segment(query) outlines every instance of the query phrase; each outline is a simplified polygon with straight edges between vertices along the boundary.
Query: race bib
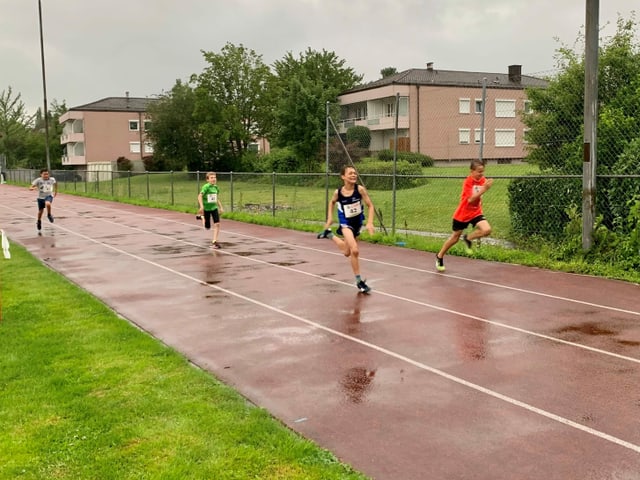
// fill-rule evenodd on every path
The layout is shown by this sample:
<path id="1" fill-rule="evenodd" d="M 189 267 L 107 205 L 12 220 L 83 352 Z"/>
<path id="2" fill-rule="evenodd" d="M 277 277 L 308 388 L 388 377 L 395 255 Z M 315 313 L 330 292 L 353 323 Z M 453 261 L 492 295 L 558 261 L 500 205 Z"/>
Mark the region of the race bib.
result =
<path id="1" fill-rule="evenodd" d="M 211 193 L 207 195 L 207 203 L 217 203 L 217 193 Z"/>
<path id="2" fill-rule="evenodd" d="M 350 218 L 355 217 L 361 214 L 362 212 L 362 206 L 360 201 L 351 204 L 345 205 L 344 206 L 344 213 L 346 218 Z"/>
<path id="3" fill-rule="evenodd" d="M 42 186 L 41 190 L 46 193 L 51 193 L 52 191 L 52 184 L 48 183 L 43 183 Z"/>

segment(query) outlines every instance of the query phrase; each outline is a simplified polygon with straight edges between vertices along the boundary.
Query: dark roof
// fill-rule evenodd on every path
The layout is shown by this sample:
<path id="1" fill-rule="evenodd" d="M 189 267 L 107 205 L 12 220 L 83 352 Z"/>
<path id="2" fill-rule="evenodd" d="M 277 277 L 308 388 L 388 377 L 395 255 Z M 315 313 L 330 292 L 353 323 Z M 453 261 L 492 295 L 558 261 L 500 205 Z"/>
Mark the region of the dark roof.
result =
<path id="1" fill-rule="evenodd" d="M 75 107 L 70 108 L 69 110 L 82 111 L 111 111 L 124 112 L 128 111 L 141 112 L 146 112 L 148 104 L 158 101 L 158 99 L 152 98 L 124 97 L 106 97 L 98 101 Z"/>
<path id="2" fill-rule="evenodd" d="M 483 78 L 487 78 L 487 88 L 502 88 L 521 89 L 529 87 L 545 87 L 549 85 L 546 80 L 526 75 L 519 75 L 520 81 L 511 80 L 509 73 L 496 73 L 444 70 L 425 68 L 427 69 L 410 69 L 354 88 L 342 94 L 366 90 L 388 85 L 420 85 L 470 87 L 482 86 Z"/>

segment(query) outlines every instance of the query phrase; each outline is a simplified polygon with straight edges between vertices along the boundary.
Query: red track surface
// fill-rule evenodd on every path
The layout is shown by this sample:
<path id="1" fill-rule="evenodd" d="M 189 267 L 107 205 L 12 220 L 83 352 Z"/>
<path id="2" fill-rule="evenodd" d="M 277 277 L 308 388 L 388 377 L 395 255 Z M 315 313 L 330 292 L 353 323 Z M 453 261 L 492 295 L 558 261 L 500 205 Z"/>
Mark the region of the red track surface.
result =
<path id="1" fill-rule="evenodd" d="M 220 238 L 223 250 L 210 250 L 210 237 L 190 215 L 60 195 L 54 201 L 55 224 L 44 223 L 42 237 L 35 234 L 35 195 L 24 188 L 0 186 L 0 224 L 12 241 L 22 244 L 44 262 L 110 305 L 114 310 L 192 360 L 303 435 L 317 442 L 357 469 L 377 479 L 609 479 L 640 479 L 640 287 L 633 284 L 450 256 L 444 275 L 433 271 L 434 255 L 400 248 L 362 244 L 360 265 L 373 291 L 368 297 L 357 293 L 348 263 L 331 242 L 308 234 L 223 220 Z"/>

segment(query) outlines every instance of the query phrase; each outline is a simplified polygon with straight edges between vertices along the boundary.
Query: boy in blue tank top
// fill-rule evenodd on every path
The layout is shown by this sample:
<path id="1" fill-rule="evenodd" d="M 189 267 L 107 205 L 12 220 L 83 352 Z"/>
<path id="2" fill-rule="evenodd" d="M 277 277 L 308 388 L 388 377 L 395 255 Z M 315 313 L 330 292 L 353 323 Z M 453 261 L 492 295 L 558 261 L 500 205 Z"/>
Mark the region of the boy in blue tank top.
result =
<path id="1" fill-rule="evenodd" d="M 358 175 L 356 169 L 351 166 L 344 166 L 341 171 L 341 177 L 343 181 L 343 186 L 335 190 L 329 204 L 326 223 L 324 227 L 324 232 L 320 234 L 318 238 L 331 238 L 336 244 L 344 255 L 349 258 L 356 282 L 357 288 L 364 293 L 368 293 L 371 289 L 361 277 L 359 262 L 359 251 L 357 238 L 366 219 L 365 227 L 372 236 L 375 232 L 373 221 L 375 212 L 373 204 L 365 187 L 357 184 Z M 339 227 L 336 231 L 336 235 L 332 234 L 330 228 L 333 221 L 333 209 L 337 205 Z M 364 205 L 367 209 L 367 216 L 364 212 Z"/>

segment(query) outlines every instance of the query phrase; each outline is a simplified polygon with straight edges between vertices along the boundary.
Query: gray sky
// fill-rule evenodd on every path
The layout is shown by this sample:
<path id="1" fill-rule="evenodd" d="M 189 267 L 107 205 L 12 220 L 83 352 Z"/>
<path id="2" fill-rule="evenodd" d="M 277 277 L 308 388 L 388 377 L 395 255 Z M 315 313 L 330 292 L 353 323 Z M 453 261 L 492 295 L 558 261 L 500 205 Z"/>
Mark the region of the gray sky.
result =
<path id="1" fill-rule="evenodd" d="M 54 99 L 73 107 L 111 96 L 153 96 L 170 89 L 177 79 L 185 79 L 206 67 L 200 50 L 219 52 L 227 42 L 253 49 L 269 66 L 290 51 L 296 56 L 307 49 L 333 51 L 367 81 L 377 80 L 383 67 L 394 67 L 399 71 L 410 68 L 423 68 L 430 60 L 439 69 L 506 73 L 509 64 L 521 64 L 523 73 L 532 75 L 550 73 L 556 67 L 555 52 L 561 44 L 573 46 L 585 22 L 586 0 L 196 0 L 41 0 L 42 7 L 47 94 L 49 105 Z M 14 94 L 20 93 L 30 113 L 43 104 L 43 97 L 37 0 L 0 0 L 0 92 L 12 86 Z M 605 36 L 612 34 L 619 13 L 628 20 L 637 0 L 600 0 L 600 25 Z"/>

